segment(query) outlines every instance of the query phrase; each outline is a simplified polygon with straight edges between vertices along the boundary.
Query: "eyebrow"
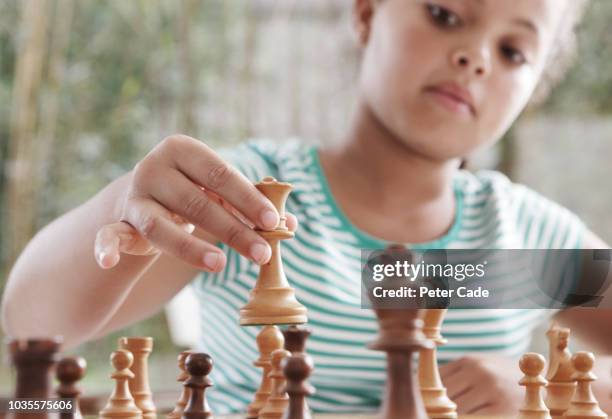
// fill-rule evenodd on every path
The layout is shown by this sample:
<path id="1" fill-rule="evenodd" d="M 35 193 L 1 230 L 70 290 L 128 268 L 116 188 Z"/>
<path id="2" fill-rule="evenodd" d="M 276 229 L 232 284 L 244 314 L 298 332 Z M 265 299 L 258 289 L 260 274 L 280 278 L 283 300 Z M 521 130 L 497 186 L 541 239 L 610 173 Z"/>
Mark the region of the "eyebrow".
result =
<path id="1" fill-rule="evenodd" d="M 537 35 L 539 34 L 539 31 L 537 27 L 531 20 L 523 18 L 515 18 L 512 22 L 529 30 L 533 32 Z"/>
<path id="2" fill-rule="evenodd" d="M 530 20 L 526 18 L 522 18 L 518 17 L 520 18 L 515 18 L 512 22 L 517 25 L 521 26 L 531 31 L 537 35 L 539 35 L 539 31 L 537 26 Z M 482 4 L 486 1 L 484 0 L 472 0 L 472 2 L 479 5 L 484 5 Z"/>

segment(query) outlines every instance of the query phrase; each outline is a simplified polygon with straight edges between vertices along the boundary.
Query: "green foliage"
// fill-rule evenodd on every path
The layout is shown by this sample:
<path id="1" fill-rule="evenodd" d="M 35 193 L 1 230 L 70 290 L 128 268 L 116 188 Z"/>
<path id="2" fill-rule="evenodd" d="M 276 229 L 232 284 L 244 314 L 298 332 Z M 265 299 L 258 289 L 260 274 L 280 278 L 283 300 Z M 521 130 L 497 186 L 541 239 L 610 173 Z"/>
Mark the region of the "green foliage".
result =
<path id="1" fill-rule="evenodd" d="M 571 115 L 578 114 L 603 114 L 612 112 L 612 33 L 610 26 L 612 15 L 612 2 L 605 0 L 593 0 L 579 29 L 579 48 L 575 64 L 562 84 L 553 90 L 552 94 L 544 108 L 546 112 Z"/>

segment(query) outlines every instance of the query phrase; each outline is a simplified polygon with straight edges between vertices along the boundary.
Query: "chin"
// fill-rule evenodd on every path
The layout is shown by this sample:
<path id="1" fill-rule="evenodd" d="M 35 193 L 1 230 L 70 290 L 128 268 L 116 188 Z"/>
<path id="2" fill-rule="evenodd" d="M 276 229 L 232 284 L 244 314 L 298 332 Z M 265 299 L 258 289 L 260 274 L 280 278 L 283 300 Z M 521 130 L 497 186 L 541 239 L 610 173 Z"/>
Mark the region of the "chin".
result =
<path id="1" fill-rule="evenodd" d="M 448 138 L 445 140 L 425 136 L 423 141 L 416 142 L 404 137 L 402 140 L 405 147 L 415 153 L 428 159 L 429 160 L 441 162 L 462 158 L 472 153 L 474 149 L 469 149 L 460 143 L 452 143 L 448 141 Z"/>

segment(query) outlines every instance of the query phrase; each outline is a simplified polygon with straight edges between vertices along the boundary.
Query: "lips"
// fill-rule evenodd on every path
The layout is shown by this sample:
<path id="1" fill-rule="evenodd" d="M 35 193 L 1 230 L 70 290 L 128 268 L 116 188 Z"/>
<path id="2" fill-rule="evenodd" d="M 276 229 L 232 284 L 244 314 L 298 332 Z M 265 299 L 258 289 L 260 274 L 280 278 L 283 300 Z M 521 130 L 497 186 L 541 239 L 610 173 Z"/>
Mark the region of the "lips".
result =
<path id="1" fill-rule="evenodd" d="M 447 82 L 427 87 L 424 91 L 435 95 L 441 102 L 444 105 L 452 110 L 461 111 L 468 111 L 472 116 L 476 116 L 476 111 L 473 98 L 470 92 L 456 83 L 452 82 Z"/>

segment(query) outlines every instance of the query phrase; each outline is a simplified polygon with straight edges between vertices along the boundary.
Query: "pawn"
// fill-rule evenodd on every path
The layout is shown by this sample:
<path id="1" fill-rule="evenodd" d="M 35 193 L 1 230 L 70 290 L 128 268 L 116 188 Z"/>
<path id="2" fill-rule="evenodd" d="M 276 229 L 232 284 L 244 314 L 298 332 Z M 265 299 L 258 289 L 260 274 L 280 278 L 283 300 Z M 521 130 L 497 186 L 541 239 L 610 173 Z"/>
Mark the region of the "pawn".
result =
<path id="1" fill-rule="evenodd" d="M 208 404 L 205 394 L 206 389 L 212 386 L 212 381 L 206 376 L 211 372 L 213 365 L 212 359 L 209 355 L 202 353 L 190 353 L 185 360 L 185 366 L 190 377 L 184 382 L 184 386 L 188 388 L 190 392 L 189 400 L 182 414 L 182 419 L 204 419 L 213 418 L 213 415 Z"/>
<path id="2" fill-rule="evenodd" d="M 181 394 L 175 406 L 174 410 L 167 415 L 167 419 L 178 419 L 181 417 L 186 406 L 189 398 L 189 388 L 183 385 Z M 177 382 L 183 383 L 190 377 L 186 370 L 185 362 L 187 357 L 191 352 L 189 351 L 182 351 L 178 356 L 178 365 L 180 372 L 177 378 Z"/>
<path id="3" fill-rule="evenodd" d="M 129 369 L 132 364 L 134 359 L 132 353 L 126 350 L 119 350 L 111 353 L 111 362 L 115 371 L 109 376 L 115 380 L 115 386 L 107 404 L 100 412 L 99 417 L 111 419 L 117 418 L 126 419 L 142 419 L 142 412 L 136 405 L 128 387 L 128 380 L 133 379 L 135 375 Z"/>
<path id="4" fill-rule="evenodd" d="M 591 382 L 595 381 L 597 378 L 592 371 L 594 364 L 594 357 L 592 353 L 583 351 L 573 355 L 572 362 L 575 372 L 572 377 L 577 383 L 576 391 L 570 403 L 570 407 L 563 416 L 563 418 L 574 419 L 592 418 L 597 419 L 604 419 L 608 417 L 599 407 L 598 403 L 592 392 L 591 386 Z"/>
<path id="5" fill-rule="evenodd" d="M 550 413 L 543 400 L 541 388 L 547 385 L 547 381 L 541 374 L 545 366 L 545 360 L 542 355 L 535 353 L 527 353 L 520 358 L 519 365 L 520 369 L 525 375 L 519 382 L 520 385 L 525 386 L 526 392 L 523 404 L 520 410 L 519 419 L 551 419 Z"/>
<path id="6" fill-rule="evenodd" d="M 56 367 L 56 377 L 60 384 L 56 390 L 56 394 L 61 398 L 73 399 L 73 408 L 70 412 L 60 413 L 60 419 L 78 419 L 82 418 L 78 398 L 81 393 L 80 388 L 76 385 L 77 381 L 81 380 L 84 375 L 86 367 L 86 361 L 80 357 L 65 357 L 59 361 Z"/>
<path id="7" fill-rule="evenodd" d="M 311 419 L 310 411 L 307 406 L 305 398 L 314 394 L 314 388 L 306 381 L 312 372 L 313 368 L 312 358 L 310 356 L 298 353 L 282 360 L 281 364 L 287 383 L 284 390 L 288 395 L 289 399 L 289 403 L 288 408 L 282 418 L 285 419 Z"/>
<path id="8" fill-rule="evenodd" d="M 310 329 L 303 327 L 299 327 L 296 325 L 290 325 L 288 328 L 282 331 L 284 338 L 285 344 L 285 349 L 293 354 L 305 352 L 306 341 L 311 334 L 312 333 Z"/>
<path id="9" fill-rule="evenodd" d="M 282 349 L 284 341 L 283 335 L 277 326 L 273 325 L 265 325 L 258 335 L 256 340 L 260 355 L 258 359 L 254 362 L 255 366 L 262 369 L 262 377 L 261 382 L 255 394 L 254 400 L 247 408 L 247 419 L 258 419 L 260 411 L 266 404 L 272 390 L 272 381 L 269 375 L 272 367 L 271 360 L 271 355 L 274 350 L 278 349 Z"/>
<path id="10" fill-rule="evenodd" d="M 281 366 L 283 359 L 291 355 L 289 351 L 282 349 L 278 349 L 272 352 L 271 359 L 272 369 L 269 375 L 272 380 L 272 391 L 265 405 L 259 413 L 259 419 L 278 419 L 282 418 L 289 403 L 289 399 L 285 391 L 285 377 Z"/>

